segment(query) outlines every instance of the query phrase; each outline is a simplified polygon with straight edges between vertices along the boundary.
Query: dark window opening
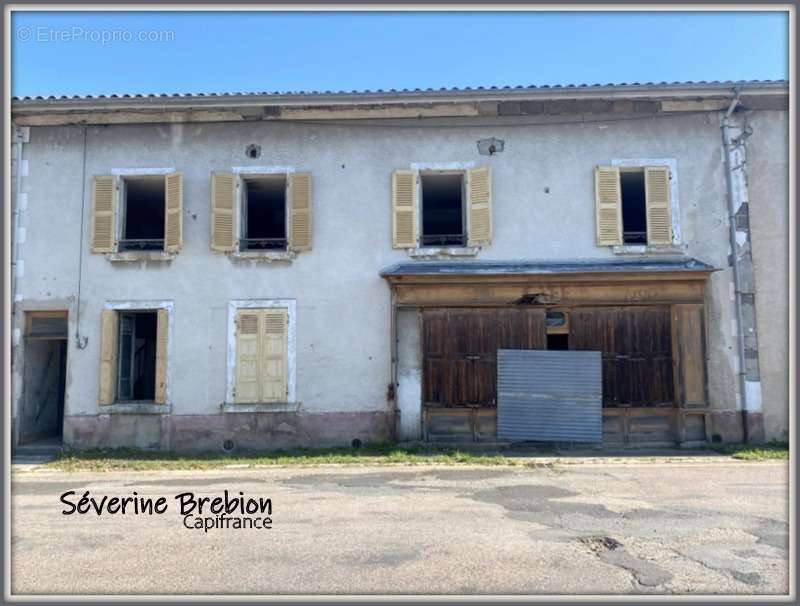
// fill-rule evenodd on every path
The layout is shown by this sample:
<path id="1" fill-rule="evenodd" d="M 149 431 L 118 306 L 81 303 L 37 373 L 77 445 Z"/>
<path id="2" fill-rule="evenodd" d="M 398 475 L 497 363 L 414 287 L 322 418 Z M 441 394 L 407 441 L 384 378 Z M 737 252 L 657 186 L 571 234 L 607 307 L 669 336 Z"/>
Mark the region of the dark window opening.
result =
<path id="1" fill-rule="evenodd" d="M 622 204 L 623 243 L 627 244 L 647 244 L 646 201 L 644 171 L 640 170 L 620 171 L 620 180 Z"/>
<path id="2" fill-rule="evenodd" d="M 421 174 L 422 194 L 422 245 L 445 245 L 465 246 L 466 240 L 463 206 L 463 174 Z"/>
<path id="3" fill-rule="evenodd" d="M 288 244 L 286 225 L 286 179 L 283 175 L 265 178 L 244 180 L 243 235 L 240 245 L 241 250 L 263 250 L 286 249 Z"/>
<path id="4" fill-rule="evenodd" d="M 124 179 L 123 191 L 125 199 L 124 206 L 124 221 L 123 232 L 119 248 L 123 250 L 163 250 L 164 246 L 165 212 L 165 182 L 163 177 L 145 177 L 145 178 Z"/>
<path id="5" fill-rule="evenodd" d="M 118 400 L 134 400 L 151 401 L 155 399 L 156 351 L 157 321 L 157 312 L 128 312 L 120 313 L 119 320 L 118 387 Z"/>
<path id="6" fill-rule="evenodd" d="M 569 350 L 569 335 L 564 333 L 559 334 L 547 334 L 547 350 Z"/>

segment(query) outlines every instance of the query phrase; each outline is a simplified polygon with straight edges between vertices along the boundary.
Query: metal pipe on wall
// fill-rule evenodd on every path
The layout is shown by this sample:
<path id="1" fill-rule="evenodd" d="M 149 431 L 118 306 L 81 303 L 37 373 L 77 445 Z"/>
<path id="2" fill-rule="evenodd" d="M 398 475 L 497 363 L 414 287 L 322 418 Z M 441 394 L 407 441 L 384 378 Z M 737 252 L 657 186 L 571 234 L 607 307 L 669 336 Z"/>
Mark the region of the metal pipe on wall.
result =
<path id="1" fill-rule="evenodd" d="M 739 103 L 739 90 L 734 88 L 734 96 L 726 112 L 723 117 L 721 126 L 725 167 L 729 222 L 729 235 L 731 250 L 731 262 L 733 274 L 735 308 L 737 332 L 737 355 L 739 363 L 738 381 L 741 403 L 743 442 L 749 442 L 748 405 L 746 386 L 746 369 L 745 340 L 741 301 L 741 280 L 736 233 L 736 212 L 733 187 L 730 126 L 730 118 Z"/>

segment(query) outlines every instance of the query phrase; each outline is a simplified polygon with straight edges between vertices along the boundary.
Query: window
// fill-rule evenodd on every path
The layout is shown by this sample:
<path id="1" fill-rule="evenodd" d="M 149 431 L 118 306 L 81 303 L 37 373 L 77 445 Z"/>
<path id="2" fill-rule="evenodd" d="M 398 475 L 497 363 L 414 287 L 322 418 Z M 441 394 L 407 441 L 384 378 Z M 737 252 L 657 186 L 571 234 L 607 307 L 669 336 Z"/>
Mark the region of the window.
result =
<path id="1" fill-rule="evenodd" d="M 644 166 L 634 167 L 602 166 L 595 169 L 596 224 L 598 246 L 634 245 L 663 246 L 672 244 L 673 240 L 671 213 L 670 176 L 671 170 L 668 166 Z"/>
<path id="2" fill-rule="evenodd" d="M 117 400 L 155 400 L 156 343 L 157 333 L 157 313 L 149 310 L 144 312 L 125 312 L 119 314 L 119 335 Z"/>
<path id="3" fill-rule="evenodd" d="M 287 308 L 272 308 L 268 309 L 240 309 L 236 316 L 236 376 L 234 397 L 236 403 L 264 403 L 288 401 L 288 382 L 287 378 L 288 356 L 288 332 L 289 316 Z"/>
<path id="4" fill-rule="evenodd" d="M 240 175 L 224 172 L 212 173 L 211 193 L 211 250 L 226 252 L 266 253 L 284 251 L 303 251 L 312 249 L 312 202 L 311 175 L 307 173 L 269 174 L 258 175 L 254 174 Z"/>
<path id="5" fill-rule="evenodd" d="M 466 232 L 464 206 L 464 173 L 422 173 L 420 177 L 422 197 L 422 234 L 421 238 L 423 246 L 466 246 Z"/>
<path id="6" fill-rule="evenodd" d="M 119 250 L 163 250 L 165 230 L 165 185 L 163 177 L 127 177 L 122 180 L 122 222 L 121 237 L 119 243 Z"/>
<path id="7" fill-rule="evenodd" d="M 107 253 L 141 251 L 154 251 L 177 252 L 182 247 L 182 177 L 180 173 L 121 176 L 95 176 L 93 180 L 91 228 L 91 249 L 93 253 Z"/>
<path id="8" fill-rule="evenodd" d="M 271 175 L 257 178 L 243 178 L 242 183 L 242 237 L 240 241 L 240 250 L 286 250 L 288 244 L 286 224 L 287 215 L 286 208 L 287 178 L 283 175 Z"/>
<path id="9" fill-rule="evenodd" d="M 547 310 L 546 315 L 546 341 L 548 350 L 569 350 L 569 317 L 568 312 Z"/>
<path id="10" fill-rule="evenodd" d="M 157 303 L 160 307 L 145 305 L 140 308 L 125 303 L 116 305 L 117 309 L 106 309 L 102 314 L 102 329 L 100 347 L 100 404 L 135 402 L 150 402 L 163 405 L 167 401 L 166 384 L 170 304 Z"/>
<path id="11" fill-rule="evenodd" d="M 621 204 L 622 209 L 623 239 L 623 244 L 647 244 L 646 198 L 644 172 L 643 168 L 621 169 L 620 174 Z"/>
<path id="12" fill-rule="evenodd" d="M 489 167 L 478 167 L 465 170 L 398 170 L 392 174 L 392 244 L 394 248 L 410 249 L 432 246 L 460 246 L 479 247 L 491 244 L 492 229 L 491 210 L 491 175 Z"/>

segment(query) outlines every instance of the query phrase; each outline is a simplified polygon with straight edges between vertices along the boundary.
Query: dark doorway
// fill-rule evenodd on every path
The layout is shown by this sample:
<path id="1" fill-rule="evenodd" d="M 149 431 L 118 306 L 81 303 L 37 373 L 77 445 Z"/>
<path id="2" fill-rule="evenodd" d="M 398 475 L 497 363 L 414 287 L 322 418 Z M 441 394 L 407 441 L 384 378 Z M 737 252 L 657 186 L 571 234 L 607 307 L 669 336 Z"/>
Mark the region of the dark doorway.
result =
<path id="1" fill-rule="evenodd" d="M 463 174 L 446 174 L 433 173 L 421 175 L 422 193 L 422 245 L 451 245 L 462 246 L 466 244 L 466 233 L 464 224 L 463 201 Z"/>
<path id="2" fill-rule="evenodd" d="M 67 354 L 67 312 L 28 312 L 26 319 L 25 356 L 23 375 L 23 394 L 19 440 L 19 444 L 47 444 L 60 445 L 62 438 L 64 410 Z"/>
<path id="3" fill-rule="evenodd" d="M 286 179 L 283 175 L 244 180 L 245 195 L 245 203 L 243 208 L 244 222 L 244 231 L 240 246 L 242 250 L 287 249 L 286 214 Z"/>

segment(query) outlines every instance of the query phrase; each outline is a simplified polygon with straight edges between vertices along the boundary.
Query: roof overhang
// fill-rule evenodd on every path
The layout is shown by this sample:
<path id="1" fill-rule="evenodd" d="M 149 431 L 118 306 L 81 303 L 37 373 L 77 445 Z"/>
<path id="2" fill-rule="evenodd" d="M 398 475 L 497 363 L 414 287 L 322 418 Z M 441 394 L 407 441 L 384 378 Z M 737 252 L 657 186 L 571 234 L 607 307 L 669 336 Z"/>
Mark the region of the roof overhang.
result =
<path id="1" fill-rule="evenodd" d="M 91 97 L 28 97 L 11 99 L 12 118 L 19 125 L 35 125 L 196 122 L 282 120 L 407 119 L 489 116 L 506 117 L 529 115 L 600 113 L 644 113 L 716 111 L 726 108 L 735 91 L 739 93 L 742 106 L 753 109 L 788 109 L 788 83 L 784 81 L 744 82 L 606 85 L 551 87 L 517 87 L 462 89 L 346 92 L 201 94 L 179 95 L 115 95 Z"/>

